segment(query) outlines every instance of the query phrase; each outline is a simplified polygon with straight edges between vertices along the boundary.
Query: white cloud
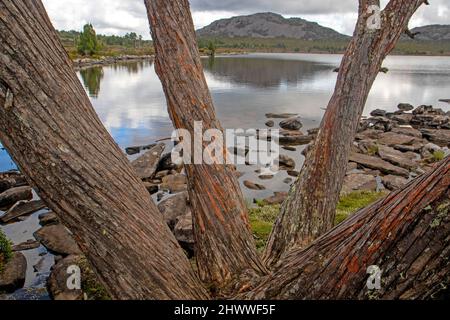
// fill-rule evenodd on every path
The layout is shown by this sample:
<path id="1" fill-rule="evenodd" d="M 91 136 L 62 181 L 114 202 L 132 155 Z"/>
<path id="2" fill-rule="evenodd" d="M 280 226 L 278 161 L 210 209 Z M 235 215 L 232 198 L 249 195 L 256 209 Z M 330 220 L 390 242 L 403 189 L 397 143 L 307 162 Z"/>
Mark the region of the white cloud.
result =
<path id="1" fill-rule="evenodd" d="M 247 14 L 270 11 L 282 14 L 286 17 L 301 17 L 335 29 L 341 33 L 352 34 L 356 19 L 357 1 L 353 0 L 281 0 L 277 1 L 269 0 L 223 0 L 219 1 L 205 0 L 190 0 L 195 27 L 200 28 L 207 25 L 216 20 L 242 14 Z M 123 34 L 133 31 L 143 35 L 146 40 L 150 38 L 148 23 L 143 0 L 64 0 L 43 0 L 45 6 L 53 23 L 57 29 L 73 30 L 81 30 L 83 25 L 88 22 L 92 22 L 98 33 L 107 34 Z M 411 21 L 411 27 L 429 24 L 450 24 L 450 5 L 448 0 L 433 0 L 430 6 L 422 6 Z M 388 0 L 381 0 L 382 5 L 386 4 Z"/>

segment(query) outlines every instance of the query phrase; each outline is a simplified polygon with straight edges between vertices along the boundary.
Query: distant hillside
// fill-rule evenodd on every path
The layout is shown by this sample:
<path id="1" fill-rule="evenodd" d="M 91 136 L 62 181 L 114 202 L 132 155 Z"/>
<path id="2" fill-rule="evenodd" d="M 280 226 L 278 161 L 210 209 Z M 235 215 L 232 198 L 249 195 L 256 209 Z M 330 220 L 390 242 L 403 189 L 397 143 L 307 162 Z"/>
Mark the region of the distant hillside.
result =
<path id="1" fill-rule="evenodd" d="M 417 40 L 426 41 L 450 41 L 450 25 L 427 25 L 429 26 L 424 26 L 416 28 L 415 28 L 411 30 L 413 33 L 420 32 L 420 34 L 416 35 L 415 39 Z"/>
<path id="2" fill-rule="evenodd" d="M 287 19 L 278 14 L 272 13 L 258 13 L 253 15 L 243 16 L 239 16 L 227 19 L 218 20 L 207 26 L 197 31 L 198 37 L 217 37 L 234 38 L 238 37 L 249 38 L 288 38 L 306 40 L 344 40 L 350 38 L 332 29 L 324 27 L 316 23 L 299 18 L 291 18 Z"/>

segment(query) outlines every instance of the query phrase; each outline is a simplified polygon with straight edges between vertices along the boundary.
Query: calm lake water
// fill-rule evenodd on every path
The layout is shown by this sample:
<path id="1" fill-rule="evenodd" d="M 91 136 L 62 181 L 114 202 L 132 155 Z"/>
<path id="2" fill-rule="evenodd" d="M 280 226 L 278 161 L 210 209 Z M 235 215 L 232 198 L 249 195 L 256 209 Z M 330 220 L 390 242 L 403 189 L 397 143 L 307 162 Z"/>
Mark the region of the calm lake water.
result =
<path id="1" fill-rule="evenodd" d="M 341 55 L 285 54 L 252 54 L 243 56 L 219 57 L 203 60 L 206 77 L 212 93 L 219 118 L 225 128 L 265 128 L 265 113 L 278 112 L 298 113 L 303 119 L 305 130 L 318 126 L 334 88 L 337 75 L 331 71 L 340 64 Z M 78 75 L 103 123 L 121 147 L 150 144 L 159 139 L 169 137 L 173 129 L 167 111 L 162 88 L 151 61 L 127 63 L 105 67 L 98 67 L 80 71 Z M 430 104 L 449 110 L 449 104 L 438 103 L 439 99 L 450 98 L 448 89 L 450 82 L 450 57 L 414 57 L 394 56 L 387 59 L 384 65 L 390 69 L 389 74 L 380 74 L 371 92 L 365 112 L 366 116 L 372 110 L 378 108 L 394 111 L 400 101 L 415 105 Z M 285 191 L 290 187 L 282 182 L 287 176 L 283 173 L 272 180 L 264 182 L 268 189 L 274 191 Z M 14 165 L 4 150 L 0 155 L 0 171 L 14 168 Z M 253 168 L 238 168 L 247 173 L 241 180 L 259 181 Z M 244 189 L 247 198 L 270 196 L 271 191 L 253 192 Z M 297 152 L 284 152 L 296 159 L 298 168 L 303 164 L 300 147 Z"/>

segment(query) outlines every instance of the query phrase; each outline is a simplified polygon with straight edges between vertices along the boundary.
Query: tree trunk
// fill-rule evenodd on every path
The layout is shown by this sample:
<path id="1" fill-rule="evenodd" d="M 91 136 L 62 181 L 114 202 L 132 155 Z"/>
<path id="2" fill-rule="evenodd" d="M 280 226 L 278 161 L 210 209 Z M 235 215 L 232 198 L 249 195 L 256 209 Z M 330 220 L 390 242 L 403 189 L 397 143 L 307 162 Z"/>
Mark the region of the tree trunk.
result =
<path id="1" fill-rule="evenodd" d="M 96 115 L 84 90 L 76 76 L 71 63 L 50 21 L 40 0 L 0 0 L 0 139 L 20 169 L 27 177 L 30 184 L 38 190 L 41 197 L 67 227 L 72 231 L 77 242 L 90 261 L 113 298 L 122 299 L 186 299 L 207 298 L 207 294 L 191 269 L 189 262 L 170 231 L 142 183 L 137 177 L 127 159 L 108 133 Z"/>
<path id="2" fill-rule="evenodd" d="M 353 38 L 343 58 L 334 94 L 330 101 L 313 148 L 309 153 L 298 180 L 294 185 L 287 200 L 284 204 L 280 215 L 271 235 L 263 258 L 269 266 L 273 266 L 283 255 L 293 248 L 305 247 L 318 237 L 332 228 L 335 218 L 336 207 L 347 168 L 349 154 L 369 92 L 386 56 L 392 51 L 401 35 L 406 28 L 411 17 L 424 1 L 420 0 L 391 0 L 381 15 L 381 30 L 369 30 L 368 19 L 372 13 L 367 9 L 372 5 L 380 5 L 379 0 L 360 0 L 359 17 Z"/>
<path id="3" fill-rule="evenodd" d="M 275 268 L 273 274 L 264 278 L 240 298 L 253 299 L 421 299 L 436 298 L 441 290 L 445 290 L 450 283 L 450 156 L 437 165 L 435 170 L 418 178 L 403 189 L 359 212 L 317 240 L 305 250 L 295 250 L 284 257 Z M 369 277 L 367 270 L 369 266 L 377 266 L 382 270 L 380 290 L 368 290 L 367 281 Z"/>
<path id="4" fill-rule="evenodd" d="M 243 270 L 253 270 L 260 274 L 266 272 L 257 253 L 250 229 L 246 205 L 233 168 L 219 164 L 212 165 L 202 164 L 185 165 L 189 182 L 189 193 L 192 204 L 196 247 L 196 256 L 201 279 L 211 285 L 220 286 L 229 280 L 241 274 Z M 146 4 L 156 53 L 155 67 L 163 85 L 171 118 L 176 129 L 186 129 L 194 137 L 194 121 L 201 121 L 204 131 L 211 129 L 223 130 L 216 116 L 211 96 L 205 79 L 201 62 L 192 18 L 187 0 L 145 0 Z M 207 146 L 207 142 L 203 142 L 203 147 Z"/>

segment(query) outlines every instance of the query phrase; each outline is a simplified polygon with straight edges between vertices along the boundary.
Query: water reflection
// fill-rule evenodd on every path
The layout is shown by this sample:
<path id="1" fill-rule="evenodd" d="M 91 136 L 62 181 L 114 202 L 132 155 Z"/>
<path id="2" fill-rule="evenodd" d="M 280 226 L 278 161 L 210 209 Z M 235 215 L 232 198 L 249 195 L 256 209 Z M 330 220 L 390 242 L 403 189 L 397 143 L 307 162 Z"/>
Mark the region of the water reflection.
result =
<path id="1" fill-rule="evenodd" d="M 277 88 L 284 84 L 291 86 L 297 86 L 299 82 L 306 81 L 313 78 L 315 74 L 326 71 L 332 71 L 331 65 L 311 61 L 295 60 L 288 60 L 243 56 L 241 57 L 220 57 L 205 59 L 203 61 L 204 70 L 211 75 L 218 81 L 229 82 L 238 85 L 245 85 L 260 88 Z"/>
<path id="2" fill-rule="evenodd" d="M 91 67 L 93 68 L 89 68 L 80 70 L 80 75 L 83 83 L 89 94 L 89 96 L 94 98 L 98 97 L 100 90 L 100 86 L 102 78 L 103 80 L 104 74 L 103 67 Z"/>

